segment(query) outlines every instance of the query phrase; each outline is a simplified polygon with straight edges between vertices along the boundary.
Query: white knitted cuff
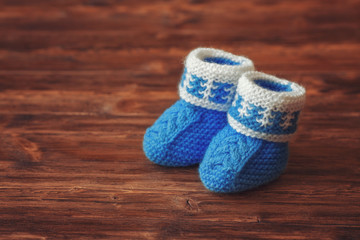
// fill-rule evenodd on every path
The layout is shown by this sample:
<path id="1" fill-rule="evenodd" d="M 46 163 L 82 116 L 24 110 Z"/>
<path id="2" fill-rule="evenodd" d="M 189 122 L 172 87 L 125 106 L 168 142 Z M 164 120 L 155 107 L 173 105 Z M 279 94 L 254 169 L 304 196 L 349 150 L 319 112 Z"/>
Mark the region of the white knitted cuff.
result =
<path id="1" fill-rule="evenodd" d="M 305 101 L 305 90 L 301 85 L 260 72 L 253 71 L 243 74 L 239 81 L 236 92 L 235 98 L 228 112 L 228 120 L 230 125 L 237 131 L 247 136 L 253 137 L 275 142 L 287 142 L 296 131 L 297 122 L 300 112 L 304 105 Z"/>
<path id="2" fill-rule="evenodd" d="M 227 111 L 231 105 L 235 92 L 237 82 L 241 75 L 247 71 L 254 70 L 254 66 L 251 60 L 241 56 L 237 56 L 224 51 L 210 48 L 199 48 L 191 51 L 185 62 L 185 67 L 183 76 L 179 85 L 179 94 L 182 99 L 197 106 L 200 106 L 209 109 L 221 111 Z"/>

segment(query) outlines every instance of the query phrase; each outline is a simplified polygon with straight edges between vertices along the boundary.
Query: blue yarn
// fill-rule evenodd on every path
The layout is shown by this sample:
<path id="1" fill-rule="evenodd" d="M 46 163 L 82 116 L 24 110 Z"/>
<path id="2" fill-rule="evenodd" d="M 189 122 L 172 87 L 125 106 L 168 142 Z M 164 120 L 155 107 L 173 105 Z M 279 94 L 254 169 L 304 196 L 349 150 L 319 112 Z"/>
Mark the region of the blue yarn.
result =
<path id="1" fill-rule="evenodd" d="M 222 111 L 212 110 L 194 105 L 183 100 L 179 100 L 172 106 L 164 112 L 154 124 L 154 125 L 148 128 L 144 136 L 143 147 L 145 153 L 148 158 L 155 163 L 166 166 L 187 166 L 199 163 L 203 158 L 207 148 L 211 140 L 227 123 L 226 112 Z M 189 72 L 185 66 L 180 82 L 180 87 L 185 89 L 187 93 L 200 101 L 204 100 L 211 104 L 229 105 L 233 99 L 235 94 L 234 92 L 235 84 L 222 82 L 223 79 L 205 79 L 195 73 L 199 72 Z M 205 62 L 223 65 L 242 65 L 242 61 L 236 62 L 230 59 L 221 57 L 208 57 L 202 60 Z"/>
<path id="2" fill-rule="evenodd" d="M 203 93 L 200 93 L 206 89 L 206 86 L 201 86 L 207 82 L 208 81 L 204 79 L 193 74 L 191 74 L 191 76 L 192 80 L 188 82 L 190 86 L 186 88 L 188 93 L 192 94 L 192 95 L 197 97 L 197 98 L 201 99 L 205 96 L 204 95 Z"/>
<path id="3" fill-rule="evenodd" d="M 258 79 L 253 81 L 260 86 L 267 89 L 278 92 L 290 92 L 292 91 L 291 84 L 290 82 L 288 85 L 286 85 L 271 81 L 262 79 Z"/>
<path id="4" fill-rule="evenodd" d="M 183 100 L 179 100 L 163 113 L 150 128 L 148 128 L 144 136 L 143 147 L 146 156 L 153 162 L 161 165 L 174 167 L 181 166 L 187 166 L 199 163 L 203 158 L 207 148 L 211 140 L 227 123 L 226 116 L 226 112 L 222 112 L 214 110 L 207 109 L 193 105 Z"/>
<path id="5" fill-rule="evenodd" d="M 233 61 L 229 59 L 220 57 L 207 57 L 203 59 L 205 62 L 221 64 L 222 65 L 240 65 L 243 63 L 239 62 Z"/>
<path id="6" fill-rule="evenodd" d="M 213 87 L 211 90 L 211 95 L 213 95 L 209 97 L 209 101 L 212 102 L 222 104 L 226 103 L 229 99 L 233 99 L 234 95 L 235 94 L 228 90 L 233 87 L 234 87 L 234 84 L 218 82 L 217 81 L 213 81 Z M 208 82 L 208 81 L 203 78 L 199 77 L 194 74 L 191 74 L 191 79 L 189 82 L 190 86 L 186 88 L 186 91 L 192 95 L 198 97 L 196 98 L 203 99 L 205 94 L 201 93 L 207 88 L 204 84 Z M 183 86 L 183 81 L 184 81 L 187 70 L 185 69 L 181 79 L 181 86 Z"/>
<path id="7" fill-rule="evenodd" d="M 284 170 L 287 164 L 288 154 L 288 143 L 279 143 L 271 142 L 246 136 L 237 132 L 228 124 L 213 138 L 199 167 L 199 171 L 200 177 L 205 187 L 212 191 L 225 193 L 245 191 L 259 186 L 269 182 L 277 178 Z"/>
<path id="8" fill-rule="evenodd" d="M 233 84 L 225 83 L 218 82 L 214 81 L 213 83 L 214 89 L 211 89 L 211 94 L 213 94 L 213 97 L 209 97 L 209 101 L 216 103 L 223 104 L 225 104 L 228 100 L 228 98 L 233 99 L 233 98 L 235 94 L 230 94 L 230 91 L 227 90 L 231 88 L 234 86 Z"/>

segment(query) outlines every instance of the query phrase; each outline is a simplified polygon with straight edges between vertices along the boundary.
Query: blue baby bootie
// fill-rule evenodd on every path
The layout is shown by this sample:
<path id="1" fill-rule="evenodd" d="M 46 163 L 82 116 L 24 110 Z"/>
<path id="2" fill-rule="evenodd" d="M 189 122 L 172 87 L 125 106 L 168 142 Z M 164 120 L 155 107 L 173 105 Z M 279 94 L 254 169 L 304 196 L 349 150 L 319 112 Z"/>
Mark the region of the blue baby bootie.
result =
<path id="1" fill-rule="evenodd" d="M 305 89 L 298 84 L 259 72 L 252 71 L 243 74 L 238 83 L 235 98 L 227 115 L 229 124 L 213 138 L 199 167 L 200 177 L 205 187 L 212 191 L 225 193 L 245 191 L 267 183 L 279 177 L 286 167 L 288 158 L 288 141 L 295 132 L 299 115 L 305 101 Z"/>
<path id="2" fill-rule="evenodd" d="M 143 145 L 144 152 L 149 159 L 155 163 L 166 166 L 187 166 L 199 163 L 203 158 L 206 150 L 211 140 L 227 123 L 226 113 L 230 106 L 234 98 L 237 81 L 244 72 L 254 69 L 252 61 L 244 57 L 234 55 L 230 53 L 219 50 L 208 48 L 199 48 L 191 51 L 185 62 L 185 68 L 179 86 L 179 94 L 181 99 L 163 113 L 152 126 L 148 128 L 144 136 Z"/>

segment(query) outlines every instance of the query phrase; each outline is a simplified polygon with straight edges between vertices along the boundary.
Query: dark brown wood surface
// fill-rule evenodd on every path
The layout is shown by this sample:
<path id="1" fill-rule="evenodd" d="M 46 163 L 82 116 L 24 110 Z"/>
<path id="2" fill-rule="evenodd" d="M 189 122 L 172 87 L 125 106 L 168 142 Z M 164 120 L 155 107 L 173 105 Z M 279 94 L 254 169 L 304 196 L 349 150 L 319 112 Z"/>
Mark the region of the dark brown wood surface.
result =
<path id="1" fill-rule="evenodd" d="M 194 1 L 38 0 L 0 0 L 0 239 L 340 239 L 360 239 L 360 4 L 355 0 L 323 1 L 306 0 L 302 1 L 235 1 Z M 291 140 L 289 165 L 286 172 L 275 182 L 251 191 L 228 195 L 211 193 L 204 188 L 199 179 L 197 167 L 181 168 L 166 168 L 154 165 L 145 158 L 142 149 L 142 138 L 145 131 L 161 113 L 178 99 L 177 86 L 183 66 L 182 62 L 189 51 L 199 46 L 219 48 L 252 58 L 259 70 L 298 82 L 307 88 L 307 103 L 302 115 L 297 135 Z"/>

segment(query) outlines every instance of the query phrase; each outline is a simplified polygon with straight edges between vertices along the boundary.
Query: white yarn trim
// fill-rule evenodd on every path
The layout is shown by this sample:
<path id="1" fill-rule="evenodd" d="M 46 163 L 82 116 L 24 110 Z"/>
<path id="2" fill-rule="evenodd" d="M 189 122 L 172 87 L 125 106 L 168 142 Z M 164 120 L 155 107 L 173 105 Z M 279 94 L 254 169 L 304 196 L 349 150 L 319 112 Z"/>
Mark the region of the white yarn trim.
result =
<path id="1" fill-rule="evenodd" d="M 292 136 L 293 134 L 285 134 L 279 135 L 264 133 L 255 131 L 245 126 L 239 122 L 234 119 L 230 114 L 227 114 L 228 120 L 229 123 L 232 128 L 238 132 L 250 137 L 261 139 L 273 142 L 288 142 Z"/>
<path id="2" fill-rule="evenodd" d="M 179 86 L 179 94 L 182 99 L 194 105 L 206 108 L 212 110 L 216 110 L 225 112 L 229 109 L 231 105 L 231 101 L 225 104 L 220 104 L 212 102 L 206 99 L 201 99 L 195 96 L 194 96 L 187 92 L 185 87 L 183 87 Z"/>
<path id="3" fill-rule="evenodd" d="M 204 79 L 208 81 L 216 81 L 224 83 L 237 84 L 238 81 L 241 75 L 246 72 L 255 70 L 253 62 L 249 59 L 242 56 L 238 56 L 222 50 L 210 48 L 197 48 L 189 53 L 187 57 L 185 62 L 185 66 L 188 72 Z M 241 63 L 239 65 L 230 65 L 205 62 L 204 59 L 210 57 L 217 57 L 229 59 L 235 62 Z"/>
<path id="4" fill-rule="evenodd" d="M 305 89 L 301 86 L 293 82 L 260 72 L 255 71 L 251 71 L 242 75 L 238 82 L 237 93 L 246 101 L 256 106 L 260 106 L 266 109 L 270 109 L 273 111 L 289 112 L 293 113 L 302 109 L 305 103 Z M 255 83 L 254 80 L 259 80 L 257 79 L 268 80 L 271 82 L 279 83 L 285 85 L 291 84 L 292 91 L 288 92 L 279 92 L 270 90 L 262 87 Z"/>

